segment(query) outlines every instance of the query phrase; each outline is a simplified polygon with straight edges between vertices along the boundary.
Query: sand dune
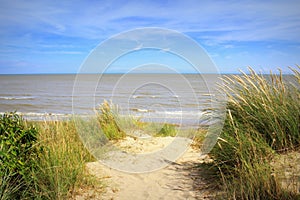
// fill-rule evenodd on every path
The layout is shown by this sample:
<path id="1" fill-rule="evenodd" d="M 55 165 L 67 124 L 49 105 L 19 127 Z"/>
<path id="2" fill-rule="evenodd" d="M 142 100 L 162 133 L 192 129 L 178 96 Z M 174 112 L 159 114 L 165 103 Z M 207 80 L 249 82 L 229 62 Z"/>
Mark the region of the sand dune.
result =
<path id="1" fill-rule="evenodd" d="M 108 186 L 105 193 L 100 196 L 96 196 L 91 199 L 102 199 L 106 200 L 111 199 L 119 200 L 138 199 L 187 199 L 213 199 L 213 190 L 207 185 L 209 184 L 204 170 L 197 165 L 211 160 L 206 157 L 200 158 L 200 152 L 188 146 L 187 150 L 179 159 L 174 162 L 170 162 L 168 166 L 156 171 L 147 173 L 128 173 L 115 170 L 105 166 L 99 162 L 88 163 L 87 167 L 91 173 L 100 179 L 105 181 Z M 171 137 L 158 137 L 146 140 L 144 139 L 137 139 L 127 138 L 115 145 L 125 150 L 137 153 L 146 153 L 156 151 L 165 147 L 175 139 Z"/>

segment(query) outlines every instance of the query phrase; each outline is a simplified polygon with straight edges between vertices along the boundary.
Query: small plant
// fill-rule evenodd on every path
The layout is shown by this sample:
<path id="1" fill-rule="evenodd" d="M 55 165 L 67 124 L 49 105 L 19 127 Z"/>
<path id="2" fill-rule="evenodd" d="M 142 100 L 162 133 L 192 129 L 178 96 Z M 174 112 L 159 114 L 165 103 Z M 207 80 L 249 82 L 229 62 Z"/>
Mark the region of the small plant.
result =
<path id="1" fill-rule="evenodd" d="M 111 103 L 109 103 L 106 101 L 104 101 L 100 106 L 97 114 L 98 116 L 99 123 L 104 135 L 110 140 L 116 140 L 124 138 L 126 135 L 124 131 L 122 131 L 117 123 L 118 118 L 117 114 L 118 115 L 116 107 Z"/>
<path id="2" fill-rule="evenodd" d="M 201 149 L 201 148 L 203 144 L 204 139 L 205 141 L 205 137 L 207 133 L 207 128 L 203 127 L 196 130 L 187 130 L 187 131 L 191 132 L 187 134 L 183 134 L 189 136 L 190 134 L 193 138 L 193 143 L 191 144 L 193 148 Z"/>
<path id="3" fill-rule="evenodd" d="M 155 136 L 159 136 L 163 137 L 170 136 L 172 137 L 176 136 L 177 132 L 175 126 L 171 124 L 164 124 L 160 130 Z"/>

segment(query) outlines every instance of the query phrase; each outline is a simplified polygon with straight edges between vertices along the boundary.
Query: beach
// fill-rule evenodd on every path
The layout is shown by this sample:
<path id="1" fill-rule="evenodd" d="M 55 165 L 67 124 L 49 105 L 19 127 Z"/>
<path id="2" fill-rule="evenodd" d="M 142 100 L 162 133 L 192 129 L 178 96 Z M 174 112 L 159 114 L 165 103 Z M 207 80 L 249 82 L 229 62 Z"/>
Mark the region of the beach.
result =
<path id="1" fill-rule="evenodd" d="M 193 199 L 214 199 L 215 195 L 218 190 L 209 182 L 209 172 L 198 166 L 204 163 L 209 163 L 213 161 L 207 156 L 200 157 L 200 153 L 199 149 L 189 146 L 181 157 L 164 168 L 151 172 L 140 173 L 124 172 L 116 170 L 104 165 L 100 162 L 95 162 L 87 163 L 87 168 L 91 174 L 106 182 L 109 186 L 101 197 L 94 196 L 92 199 L 103 199 L 107 200 L 112 199 L 120 200 L 133 199 Z M 116 145 L 126 151 L 137 153 L 147 153 L 157 151 L 164 148 L 172 142 L 175 139 L 171 137 L 155 137 L 147 140 L 143 139 L 133 139 L 128 137 L 123 140 L 114 145 Z M 92 191 L 85 191 L 84 193 L 76 197 L 76 199 L 83 199 L 90 195 L 91 197 L 93 193 Z"/>
<path id="2" fill-rule="evenodd" d="M 20 81 L 20 76 L 4 76 L 2 80 L 10 90 L 3 89 L 0 96 L 1 106 L 1 154 L 3 162 L 0 169 L 7 189 L 0 191 L 10 199 L 24 196 L 32 198 L 61 199 L 114 199 L 118 200 L 133 199 L 213 199 L 223 197 L 230 198 L 235 197 L 249 199 L 286 199 L 290 200 L 299 198 L 299 105 L 299 87 L 294 85 L 300 78 L 298 70 L 294 70 L 295 76 L 285 75 L 260 75 L 250 70 L 250 74 L 224 76 L 226 85 L 221 86 L 228 98 L 224 118 L 219 114 L 215 119 L 213 114 L 217 109 L 209 109 L 213 115 L 206 115 L 206 121 L 201 120 L 208 106 L 207 102 L 212 100 L 216 94 L 194 89 L 188 92 L 187 88 L 174 85 L 180 89 L 176 92 L 166 90 L 162 86 L 168 82 L 173 86 L 176 82 L 176 78 L 169 80 L 161 79 L 172 75 L 160 75 L 161 85 L 150 82 L 156 76 L 147 74 L 141 78 L 135 75 L 131 84 L 122 84 L 114 89 L 110 81 L 121 78 L 120 75 L 107 75 L 107 85 L 99 84 L 108 90 L 104 93 L 97 93 L 90 83 L 91 75 L 83 76 L 88 79 L 74 93 L 74 85 L 69 74 L 67 80 L 63 80 L 64 75 L 30 75 Z M 194 84 L 199 80 L 193 75 L 186 75 Z M 214 125 L 223 119 L 224 123 L 221 128 Z M 17 192 L 19 181 L 22 186 L 22 193 Z M 145 79 L 152 87 L 141 84 Z M 194 103 L 190 96 L 198 97 Z M 19 112 L 6 112 L 14 108 Z M 73 87 L 73 93 L 66 92 Z M 119 107 L 118 102 L 126 102 Z M 106 101 L 107 97 L 116 99 Z M 40 82 L 42 76 L 46 81 Z M 141 89 L 135 87 L 140 83 Z"/>

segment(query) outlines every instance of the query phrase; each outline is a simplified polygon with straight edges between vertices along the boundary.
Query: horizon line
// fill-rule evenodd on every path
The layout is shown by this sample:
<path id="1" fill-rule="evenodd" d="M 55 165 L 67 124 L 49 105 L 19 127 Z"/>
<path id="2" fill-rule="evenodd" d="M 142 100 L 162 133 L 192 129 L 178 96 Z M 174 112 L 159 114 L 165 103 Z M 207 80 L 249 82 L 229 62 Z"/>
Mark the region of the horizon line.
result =
<path id="1" fill-rule="evenodd" d="M 219 74 L 217 73 L 196 73 L 192 72 L 178 73 L 158 73 L 154 72 L 140 73 L 118 73 L 112 72 L 114 73 L 4 73 L 0 73 L 0 76 L 4 76 L 25 75 L 63 75 L 79 75 L 77 74 L 84 75 L 105 75 L 103 74 L 112 75 L 122 75 L 126 74 L 137 75 L 146 74 L 153 75 L 157 74 L 158 75 L 172 75 L 176 74 L 191 75 L 200 75 L 198 74 L 212 75 Z M 243 73 L 239 72 L 230 72 L 218 73 L 221 75 L 229 75 L 227 74 L 234 75 L 239 75 Z M 262 73 L 256 72 L 259 74 L 266 75 L 270 75 L 270 72 L 266 73 Z M 292 71 L 291 73 L 284 73 L 281 75 L 293 75 Z M 277 73 L 271 72 L 274 74 L 281 74 L 276 72 Z M 250 71 L 249 73 L 247 72 L 246 74 L 250 74 Z"/>

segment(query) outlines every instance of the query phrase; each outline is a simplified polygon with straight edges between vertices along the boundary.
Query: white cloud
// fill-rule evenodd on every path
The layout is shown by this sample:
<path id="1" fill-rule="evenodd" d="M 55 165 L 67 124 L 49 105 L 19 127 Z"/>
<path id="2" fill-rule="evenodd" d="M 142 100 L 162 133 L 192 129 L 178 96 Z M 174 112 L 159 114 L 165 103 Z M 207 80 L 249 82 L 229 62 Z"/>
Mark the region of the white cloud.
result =
<path id="1" fill-rule="evenodd" d="M 201 1 L 194 0 L 178 1 L 141 1 L 133 0 L 129 1 L 113 0 L 94 1 L 90 3 L 86 1 L 54 1 L 48 0 L 40 1 L 36 0 L 30 1 L 2 0 L 0 10 L 0 51 L 2 59 L 8 55 L 15 59 L 25 54 L 35 53 L 64 55 L 71 54 L 84 54 L 96 46 L 101 41 L 121 32 L 136 28 L 151 27 L 158 27 L 177 30 L 186 34 L 205 45 L 210 51 L 212 57 L 218 58 L 220 63 L 227 56 L 232 56 L 230 60 L 243 59 L 243 62 L 234 61 L 238 66 L 254 63 L 255 56 L 253 51 L 249 50 L 250 55 L 238 54 L 238 58 L 233 55 L 235 51 L 244 52 L 248 51 L 246 42 L 269 42 L 268 45 L 274 45 L 269 50 L 277 49 L 281 46 L 294 44 L 293 49 L 299 48 L 300 40 L 299 34 L 300 30 L 300 1 L 289 0 L 285 1 L 236 1 L 232 0 L 226 1 L 211 1 L 207 0 Z M 284 51 L 287 55 L 292 54 L 293 57 L 285 56 L 285 60 L 280 63 L 284 63 L 291 58 L 294 62 L 298 61 L 299 55 L 290 49 Z M 245 42 L 243 47 L 239 46 L 239 42 Z M 135 47 L 140 47 L 138 42 Z"/>
<path id="2" fill-rule="evenodd" d="M 36 51 L 32 53 L 45 54 L 66 54 L 73 55 L 84 54 L 88 54 L 88 52 L 74 51 Z"/>
<path id="3" fill-rule="evenodd" d="M 271 39 L 293 40 L 298 39 L 297 33 L 299 33 L 300 21 L 300 13 L 298 3 L 293 1 L 252 2 L 222 1 L 177 1 L 167 4 L 149 1 L 130 1 L 125 3 L 121 1 L 104 1 L 94 2 L 90 4 L 83 1 L 62 2 L 42 1 L 20 2 L 6 1 L 2 6 L 0 17 L 2 27 L 9 27 L 13 26 L 17 31 L 24 29 L 27 31 L 40 32 L 91 39 L 99 38 L 103 39 L 119 32 L 137 27 L 150 26 L 156 26 L 173 29 L 184 32 L 198 32 L 205 37 L 213 40 L 230 41 L 252 41 Z M 213 35 L 209 32 L 216 32 Z M 20 26 L 20 30 L 16 28 Z"/>

